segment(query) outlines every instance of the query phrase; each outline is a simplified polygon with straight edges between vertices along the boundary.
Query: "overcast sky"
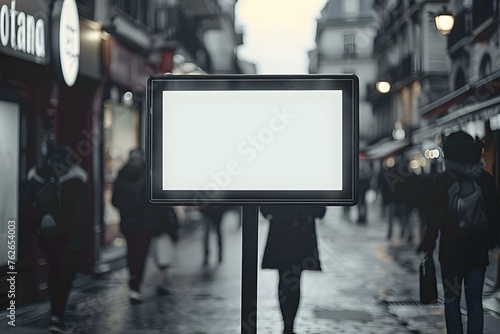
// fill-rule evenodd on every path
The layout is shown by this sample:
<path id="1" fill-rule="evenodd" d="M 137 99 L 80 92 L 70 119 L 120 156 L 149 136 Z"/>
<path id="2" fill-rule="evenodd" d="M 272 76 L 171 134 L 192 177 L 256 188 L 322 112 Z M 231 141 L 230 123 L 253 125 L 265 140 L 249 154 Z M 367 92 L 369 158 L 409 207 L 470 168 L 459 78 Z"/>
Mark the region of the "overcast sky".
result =
<path id="1" fill-rule="evenodd" d="M 237 22 L 244 30 L 244 44 L 238 48 L 238 55 L 240 59 L 255 63 L 259 74 L 267 74 L 308 73 L 308 51 L 315 48 L 316 21 L 327 0 L 238 0 L 236 8 Z"/>

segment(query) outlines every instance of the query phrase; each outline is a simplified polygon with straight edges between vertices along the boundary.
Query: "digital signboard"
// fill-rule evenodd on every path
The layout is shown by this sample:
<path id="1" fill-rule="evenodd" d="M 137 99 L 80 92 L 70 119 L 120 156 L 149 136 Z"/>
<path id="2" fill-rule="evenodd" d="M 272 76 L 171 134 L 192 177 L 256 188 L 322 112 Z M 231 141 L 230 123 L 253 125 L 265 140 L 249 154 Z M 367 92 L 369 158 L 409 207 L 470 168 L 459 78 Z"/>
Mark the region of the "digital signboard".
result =
<path id="1" fill-rule="evenodd" d="M 358 171 L 358 80 L 355 75 L 202 75 L 196 76 L 167 74 L 149 77 L 147 81 L 147 109 L 149 113 L 149 129 L 147 153 L 148 165 L 148 201 L 176 205 L 228 204 L 283 205 L 289 204 L 312 205 L 352 205 L 356 203 L 356 191 Z"/>

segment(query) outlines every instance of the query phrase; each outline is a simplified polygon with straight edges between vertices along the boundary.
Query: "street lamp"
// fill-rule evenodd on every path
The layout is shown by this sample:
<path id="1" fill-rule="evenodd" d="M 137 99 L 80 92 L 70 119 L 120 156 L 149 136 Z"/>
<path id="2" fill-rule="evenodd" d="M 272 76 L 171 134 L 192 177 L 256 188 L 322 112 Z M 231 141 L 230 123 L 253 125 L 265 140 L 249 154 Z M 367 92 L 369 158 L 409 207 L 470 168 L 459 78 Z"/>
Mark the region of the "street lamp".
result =
<path id="1" fill-rule="evenodd" d="M 450 34 L 454 26 L 455 19 L 454 18 L 451 12 L 446 9 L 446 7 L 443 7 L 442 11 L 435 16 L 435 24 L 437 29 L 441 34 L 446 35 Z"/>
<path id="2" fill-rule="evenodd" d="M 378 92 L 384 94 L 388 93 L 390 91 L 391 87 L 390 83 L 386 81 L 379 81 L 375 84 Z"/>
<path id="3" fill-rule="evenodd" d="M 395 122 L 395 126 L 392 132 L 393 139 L 397 141 L 399 141 L 405 139 L 406 135 L 406 134 L 403 128 L 402 122 L 398 120 L 398 121 Z"/>

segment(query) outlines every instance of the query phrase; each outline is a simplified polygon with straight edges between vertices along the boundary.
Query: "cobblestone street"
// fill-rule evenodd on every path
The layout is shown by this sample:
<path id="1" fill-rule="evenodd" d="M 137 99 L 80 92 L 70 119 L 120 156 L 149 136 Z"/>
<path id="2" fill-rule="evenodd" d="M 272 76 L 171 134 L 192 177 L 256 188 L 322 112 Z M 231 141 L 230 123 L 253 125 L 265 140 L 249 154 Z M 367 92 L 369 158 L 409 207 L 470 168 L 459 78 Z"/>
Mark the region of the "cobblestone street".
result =
<path id="1" fill-rule="evenodd" d="M 302 297 L 296 327 L 297 334 L 346 333 L 372 334 L 421 333 L 445 333 L 442 305 L 424 306 L 418 302 L 418 266 L 422 256 L 415 253 L 416 244 L 409 244 L 398 239 L 386 240 L 386 226 L 376 207 L 371 208 L 368 224 L 364 225 L 342 220 L 342 208 L 330 207 L 324 219 L 317 224 L 322 272 L 305 272 L 302 284 Z M 75 288 L 70 298 L 67 321 L 71 333 L 193 334 L 235 334 L 240 332 L 241 232 L 236 212 L 225 215 L 223 222 L 224 242 L 224 262 L 216 264 L 215 235 L 211 235 L 213 248 L 211 261 L 207 267 L 203 267 L 203 225 L 199 226 L 180 240 L 177 246 L 176 262 L 171 271 L 172 284 L 175 290 L 173 296 L 157 296 L 154 292 L 155 269 L 149 261 L 144 287 L 144 303 L 132 306 L 128 301 L 127 279 L 128 273 L 124 267 L 100 278 L 90 279 L 87 284 Z M 277 296 L 277 272 L 273 270 L 259 270 L 258 334 L 282 334 L 281 318 Z M 48 303 L 25 306 L 17 312 L 17 325 L 15 330 L 3 321 L 0 327 L 1 333 L 46 333 L 48 322 Z M 486 310 L 486 333 L 499 333 L 500 321 L 494 312 Z M 265 245 L 268 222 L 260 219 L 260 251 Z M 494 291 L 486 289 L 485 294 L 494 299 Z"/>

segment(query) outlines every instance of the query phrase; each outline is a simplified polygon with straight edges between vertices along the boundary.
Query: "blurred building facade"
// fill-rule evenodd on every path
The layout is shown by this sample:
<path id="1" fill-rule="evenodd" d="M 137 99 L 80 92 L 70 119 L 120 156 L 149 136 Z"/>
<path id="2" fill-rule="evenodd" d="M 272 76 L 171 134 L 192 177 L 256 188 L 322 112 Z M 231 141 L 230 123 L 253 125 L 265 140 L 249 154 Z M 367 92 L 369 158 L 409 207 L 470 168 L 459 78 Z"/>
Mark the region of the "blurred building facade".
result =
<path id="1" fill-rule="evenodd" d="M 403 149 L 405 158 L 416 173 L 443 170 L 443 157 L 440 145 L 444 136 L 460 129 L 485 142 L 483 157 L 486 170 L 495 177 L 497 188 L 500 188 L 500 100 L 498 95 L 500 86 L 500 0 L 458 0 L 442 1 L 408 0 L 399 1 L 387 0 L 376 0 L 372 2 L 379 22 L 374 42 L 374 55 L 377 60 L 377 77 L 370 87 L 370 99 L 373 105 L 375 130 L 379 136 L 389 136 L 399 126 L 405 131 L 405 138 L 394 138 L 391 149 L 384 152 L 377 151 L 375 144 L 372 149 L 373 157 L 382 160 Z M 451 12 L 455 20 L 453 28 L 448 35 L 439 32 L 434 22 L 436 15 L 443 12 Z M 391 87 L 390 92 L 382 93 L 376 90 L 376 82 L 387 81 Z M 500 285 L 500 274 L 498 272 L 496 286 Z"/>
<path id="2" fill-rule="evenodd" d="M 415 143 L 430 143 L 434 140 L 459 129 L 463 130 L 475 137 L 485 140 L 485 150 L 483 156 L 488 171 L 496 177 L 498 187 L 500 186 L 498 157 L 500 153 L 500 102 L 498 95 L 500 84 L 500 29 L 499 0 L 471 0 L 463 1 L 451 0 L 447 6 L 456 20 L 453 29 L 449 35 L 445 37 L 445 43 L 448 59 L 448 72 L 447 83 L 449 88 L 447 92 L 438 98 L 430 101 L 418 110 L 423 124 L 414 132 Z"/>
<path id="3" fill-rule="evenodd" d="M 375 81 L 369 85 L 370 97 L 373 107 L 376 137 L 393 137 L 392 150 L 376 151 L 377 142 L 370 152 L 379 158 L 384 158 L 400 149 L 413 147 L 406 153 L 416 171 L 430 171 L 431 165 L 442 164 L 439 145 L 443 136 L 461 128 L 473 136 L 486 139 L 485 158 L 488 170 L 498 177 L 498 136 L 497 115 L 499 111 L 495 97 L 498 87 L 499 57 L 499 0 L 484 1 L 476 0 L 429 1 L 409 0 L 401 1 L 375 0 L 372 5 L 377 14 L 378 28 L 374 40 L 374 56 L 377 61 L 377 73 Z M 434 22 L 436 15 L 447 10 L 455 17 L 455 24 L 449 36 L 439 32 Z M 377 92 L 376 83 L 383 81 L 390 83 L 390 91 L 385 93 Z M 405 137 L 394 138 L 396 128 L 402 128 Z M 429 150 L 438 150 L 437 154 L 428 154 Z"/>
<path id="4" fill-rule="evenodd" d="M 374 54 L 377 64 L 377 73 L 374 81 L 369 84 L 369 96 L 373 106 L 374 118 L 373 126 L 376 132 L 376 137 L 380 139 L 372 144 L 367 153 L 374 158 L 384 158 L 410 145 L 412 131 L 420 126 L 421 120 L 419 112 L 419 108 L 445 94 L 448 90 L 448 60 L 445 44 L 445 39 L 435 27 L 434 18 L 430 13 L 439 11 L 447 1 L 421 1 L 415 0 L 409 1 L 374 0 L 372 4 L 377 16 L 378 26 L 373 42 L 374 48 Z M 376 85 L 385 82 L 391 86 L 389 92 L 380 92 Z M 418 154 L 414 157 L 418 160 Z"/>
<path id="5" fill-rule="evenodd" d="M 340 73 L 355 74 L 359 77 L 360 93 L 359 109 L 360 127 L 360 147 L 363 147 L 373 139 L 374 133 L 372 124 L 373 120 L 372 106 L 368 98 L 367 84 L 373 82 L 376 68 L 373 56 L 373 36 L 376 25 L 375 16 L 370 1 L 360 0 L 329 0 L 321 12 L 320 17 L 317 21 L 317 28 L 315 40 L 317 47 L 309 52 L 310 63 L 309 68 L 309 74 Z"/>
<path id="6" fill-rule="evenodd" d="M 124 261 L 125 249 L 120 237 L 117 213 L 109 203 L 114 179 L 118 171 L 127 160 L 129 150 L 137 147 L 145 149 L 146 141 L 145 82 L 148 76 L 167 72 L 186 73 L 242 73 L 241 67 L 250 72 L 253 64 L 238 61 L 236 50 L 244 35 L 234 25 L 234 7 L 237 0 L 133 0 L 105 0 L 101 1 L 59 0 L 46 1 L 0 0 L 0 120 L 1 128 L 0 153 L 8 158 L 0 164 L 6 178 L 2 177 L 2 219 L 16 221 L 16 262 L 18 294 L 16 301 L 22 304 L 42 297 L 46 290 L 46 262 L 37 247 L 31 231 L 26 228 L 29 212 L 20 212 L 21 198 L 28 171 L 31 167 L 41 164 L 50 145 L 62 145 L 70 148 L 72 161 L 81 165 L 89 174 L 88 195 L 91 205 L 86 231 L 85 272 L 97 274 L 109 270 Z M 6 243 L 2 242 L 2 257 L 0 261 L 0 294 L 6 297 L 8 252 Z M 4 239 L 8 232 L 7 227 L 3 225 L 0 235 Z"/>

